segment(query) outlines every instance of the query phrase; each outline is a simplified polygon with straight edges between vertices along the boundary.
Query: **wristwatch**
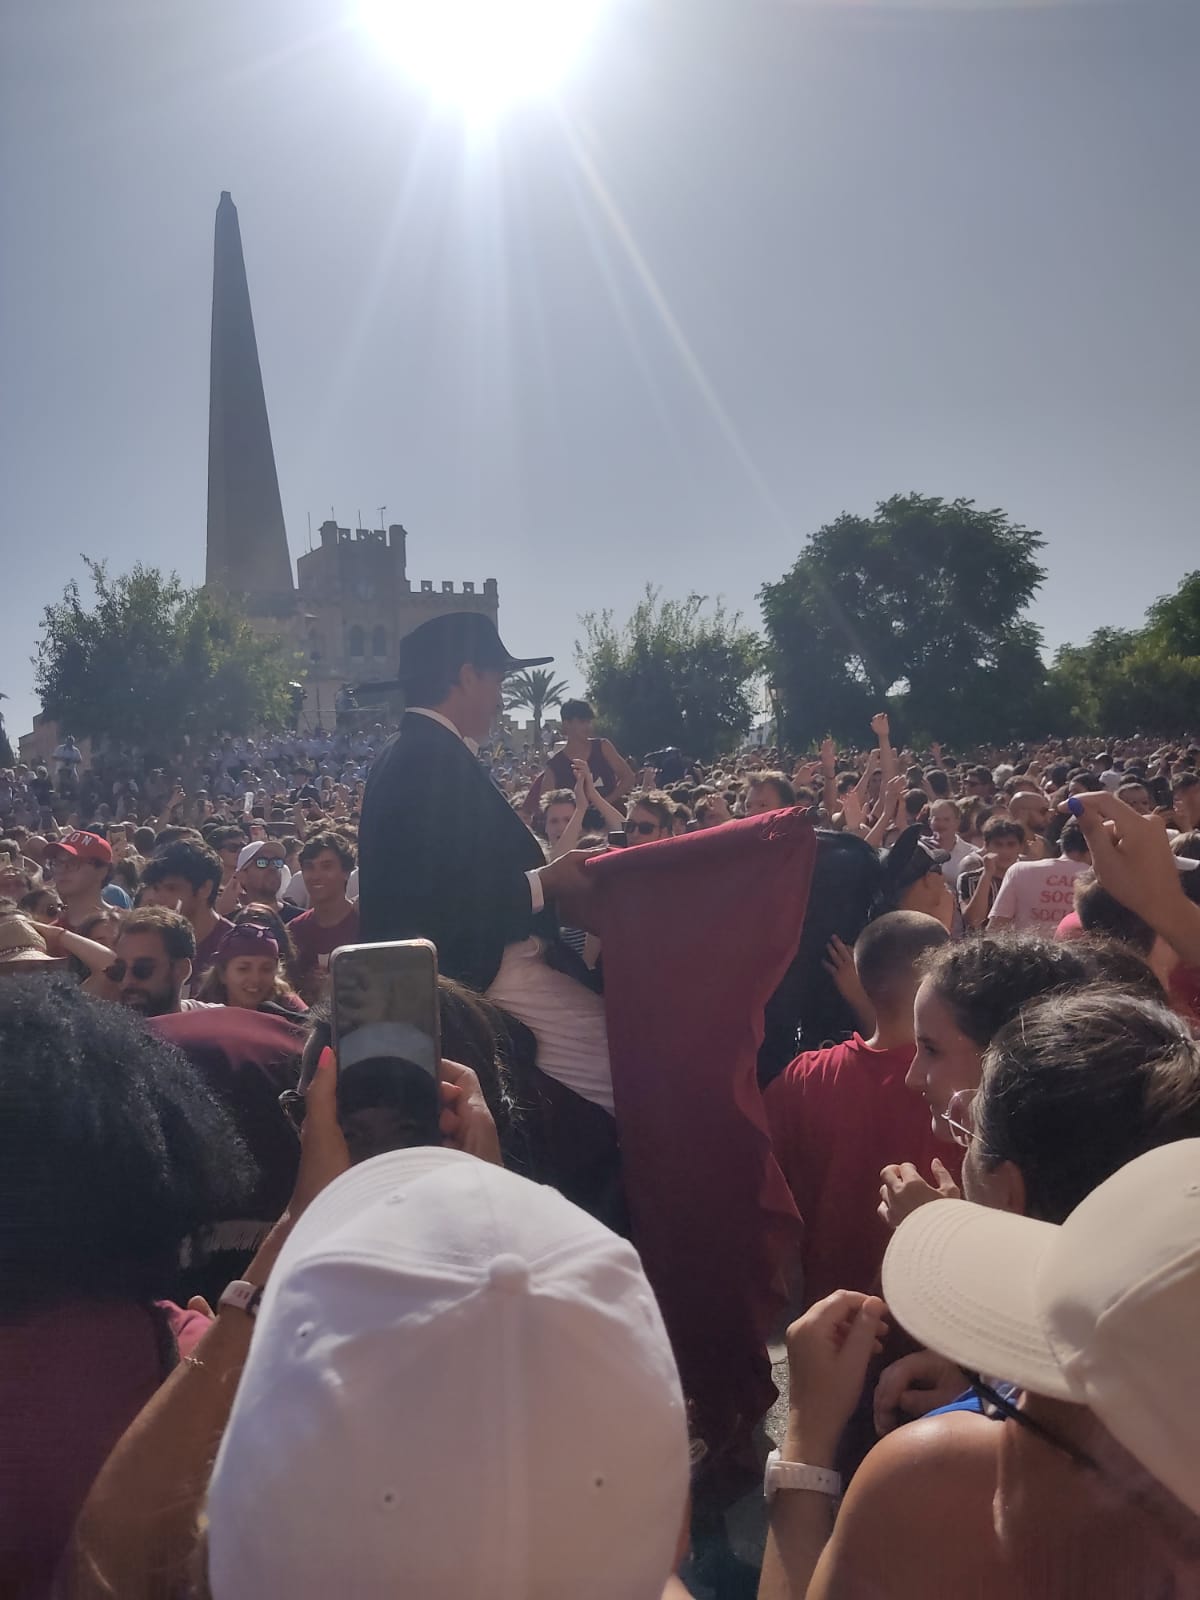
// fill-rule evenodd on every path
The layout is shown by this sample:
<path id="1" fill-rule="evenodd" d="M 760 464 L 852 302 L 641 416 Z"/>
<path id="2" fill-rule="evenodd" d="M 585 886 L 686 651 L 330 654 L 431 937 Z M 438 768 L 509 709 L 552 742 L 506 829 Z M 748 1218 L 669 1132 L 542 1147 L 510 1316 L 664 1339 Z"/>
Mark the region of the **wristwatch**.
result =
<path id="1" fill-rule="evenodd" d="M 228 1284 L 219 1299 L 218 1308 L 228 1306 L 242 1311 L 252 1318 L 256 1316 L 264 1291 L 262 1286 L 256 1285 L 244 1280 L 234 1280 Z"/>
<path id="2" fill-rule="evenodd" d="M 806 1490 L 823 1494 L 838 1500 L 842 1492 L 842 1476 L 830 1469 L 794 1462 L 786 1462 L 781 1459 L 780 1452 L 776 1447 L 767 1456 L 764 1478 L 764 1495 L 768 1505 L 781 1490 Z"/>

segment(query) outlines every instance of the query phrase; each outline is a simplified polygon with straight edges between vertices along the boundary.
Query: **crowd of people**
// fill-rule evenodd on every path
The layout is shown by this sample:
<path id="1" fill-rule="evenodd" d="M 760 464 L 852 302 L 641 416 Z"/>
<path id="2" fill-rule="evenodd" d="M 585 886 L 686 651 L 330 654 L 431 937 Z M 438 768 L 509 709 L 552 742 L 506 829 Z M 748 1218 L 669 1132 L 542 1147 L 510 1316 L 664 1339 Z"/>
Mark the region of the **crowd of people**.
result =
<path id="1" fill-rule="evenodd" d="M 825 1600 L 946 1592 L 1091 1600 L 1200 1594 L 1200 1168 L 1200 749 L 1141 738 L 956 752 L 894 744 L 883 713 L 860 748 L 747 748 L 703 764 L 676 748 L 621 754 L 581 700 L 562 706 L 559 747 L 516 751 L 493 735 L 505 673 L 521 668 L 483 617 L 419 628 L 400 661 L 409 710 L 401 723 L 223 742 L 171 770 L 83 752 L 67 736 L 48 767 L 0 773 L 0 1158 L 5 1226 L 0 1261 L 0 1592 L 14 1600 L 347 1594 L 656 1600 L 689 1592 Z M 632 930 L 598 908 L 604 859 L 636 849 L 651 908 L 718 859 L 692 835 L 769 849 L 779 817 L 797 818 L 812 865 L 772 1001 L 758 1012 L 757 1092 L 729 1109 L 759 1128 L 799 1219 L 789 1273 L 787 1426 L 770 1450 L 756 1415 L 725 1439 L 706 1429 L 624 1179 L 637 1133 L 610 988 L 618 954 L 653 980 L 659 929 L 640 912 Z M 341 1099 L 329 1004 L 331 954 L 346 945 L 420 936 L 438 947 L 441 1145 L 387 1149 Z M 764 1471 L 768 1533 L 759 1573 L 742 1560 L 705 1579 L 700 1545 L 751 1470 Z M 720 1147 L 694 1150 L 695 1182 L 719 1182 Z"/>

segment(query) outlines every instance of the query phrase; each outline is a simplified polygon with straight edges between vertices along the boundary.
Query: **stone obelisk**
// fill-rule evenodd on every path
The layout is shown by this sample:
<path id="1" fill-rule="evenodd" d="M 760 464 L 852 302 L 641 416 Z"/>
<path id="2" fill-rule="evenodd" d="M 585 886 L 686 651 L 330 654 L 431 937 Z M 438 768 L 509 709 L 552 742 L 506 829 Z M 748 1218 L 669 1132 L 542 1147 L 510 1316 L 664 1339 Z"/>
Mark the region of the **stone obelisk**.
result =
<path id="1" fill-rule="evenodd" d="M 295 611 L 295 592 L 247 283 L 238 215 L 229 192 L 222 192 L 216 213 L 211 340 L 208 510 L 206 582 L 243 600 L 250 615 L 283 617 Z"/>

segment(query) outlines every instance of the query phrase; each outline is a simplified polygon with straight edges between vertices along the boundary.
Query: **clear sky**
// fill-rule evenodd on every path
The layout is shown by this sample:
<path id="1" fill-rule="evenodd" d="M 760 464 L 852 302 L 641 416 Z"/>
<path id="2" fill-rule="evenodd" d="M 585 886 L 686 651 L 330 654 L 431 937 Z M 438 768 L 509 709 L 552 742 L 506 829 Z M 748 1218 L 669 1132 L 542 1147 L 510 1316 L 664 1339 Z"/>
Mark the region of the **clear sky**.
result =
<path id="1" fill-rule="evenodd" d="M 806 4 L 799 0 L 614 0 L 559 94 L 475 130 L 429 100 L 338 0 L 50 0 L 4 6 L 0 55 L 0 468 L 4 511 L 0 687 L 13 736 L 29 727 L 37 620 L 89 553 L 123 570 L 139 559 L 203 578 L 212 221 L 222 188 L 237 202 L 292 553 L 323 518 L 406 523 L 412 578 L 500 580 L 502 632 L 516 653 L 554 652 L 573 683 L 578 613 L 592 607 L 628 613 L 649 581 L 669 595 L 719 594 L 757 624 L 756 588 L 791 566 L 807 534 L 834 515 L 900 491 L 972 496 L 1046 532 L 1050 575 L 1035 611 L 1051 646 L 1105 624 L 1132 624 L 1200 558 L 1196 508 L 1200 458 L 1200 3 L 1180 0 Z"/>

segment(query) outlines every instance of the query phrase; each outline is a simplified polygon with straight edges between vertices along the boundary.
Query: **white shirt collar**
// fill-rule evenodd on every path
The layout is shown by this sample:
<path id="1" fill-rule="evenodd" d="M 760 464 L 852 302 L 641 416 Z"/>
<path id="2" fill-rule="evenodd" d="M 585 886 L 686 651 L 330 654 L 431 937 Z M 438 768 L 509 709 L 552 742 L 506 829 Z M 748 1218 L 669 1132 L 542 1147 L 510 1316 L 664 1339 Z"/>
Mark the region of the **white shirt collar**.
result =
<path id="1" fill-rule="evenodd" d="M 406 708 L 409 712 L 426 717 L 441 725 L 464 743 L 473 755 L 478 756 L 479 746 L 476 741 L 464 735 L 452 721 L 438 711 L 428 708 L 411 706 Z"/>

